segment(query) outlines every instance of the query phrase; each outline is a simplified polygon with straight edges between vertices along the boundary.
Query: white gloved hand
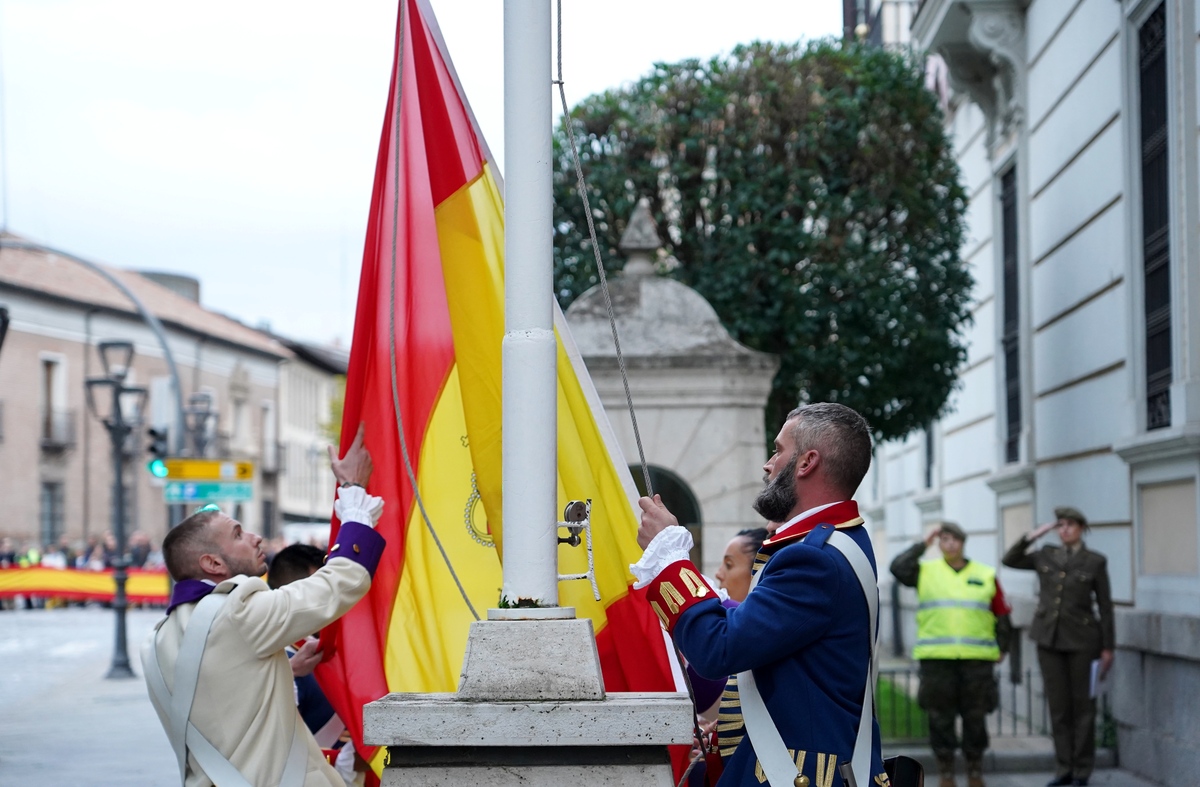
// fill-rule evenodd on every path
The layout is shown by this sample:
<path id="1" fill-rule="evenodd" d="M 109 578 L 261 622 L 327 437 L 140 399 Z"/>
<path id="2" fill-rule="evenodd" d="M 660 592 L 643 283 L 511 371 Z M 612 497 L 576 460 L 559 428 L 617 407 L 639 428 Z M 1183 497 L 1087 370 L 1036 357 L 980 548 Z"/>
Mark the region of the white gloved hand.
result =
<path id="1" fill-rule="evenodd" d="M 382 513 L 384 502 L 382 498 L 369 495 L 363 487 L 353 486 L 338 488 L 334 508 L 336 515 L 342 523 L 350 521 L 375 527 Z"/>

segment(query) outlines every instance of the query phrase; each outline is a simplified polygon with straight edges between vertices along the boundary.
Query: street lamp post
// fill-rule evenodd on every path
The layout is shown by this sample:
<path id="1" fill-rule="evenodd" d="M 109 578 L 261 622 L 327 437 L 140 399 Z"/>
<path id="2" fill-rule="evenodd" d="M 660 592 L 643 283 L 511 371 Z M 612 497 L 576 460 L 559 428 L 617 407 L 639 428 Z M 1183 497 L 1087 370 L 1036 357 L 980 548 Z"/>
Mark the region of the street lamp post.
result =
<path id="1" fill-rule="evenodd" d="M 0 348 L 2 348 L 6 336 L 10 321 L 8 310 L 4 307 L 0 307 Z"/>
<path id="2" fill-rule="evenodd" d="M 113 532 L 118 545 L 114 565 L 115 591 L 113 605 L 115 613 L 115 638 L 113 658 L 107 678 L 135 678 L 130 663 L 127 647 L 126 618 L 127 600 L 125 590 L 129 562 L 125 530 L 125 507 L 123 475 L 125 451 L 129 436 L 139 430 L 147 395 L 147 388 L 124 385 L 134 354 L 133 343 L 126 341 L 105 341 L 97 344 L 105 375 L 101 377 L 91 377 L 86 380 L 87 405 L 92 415 L 102 422 L 109 434 L 112 444 L 113 477 Z"/>
<path id="3" fill-rule="evenodd" d="M 218 417 L 213 408 L 213 399 L 210 393 L 204 392 L 198 392 L 190 395 L 185 413 L 187 430 L 193 445 L 193 456 L 198 457 L 204 457 L 207 452 L 210 420 Z"/>

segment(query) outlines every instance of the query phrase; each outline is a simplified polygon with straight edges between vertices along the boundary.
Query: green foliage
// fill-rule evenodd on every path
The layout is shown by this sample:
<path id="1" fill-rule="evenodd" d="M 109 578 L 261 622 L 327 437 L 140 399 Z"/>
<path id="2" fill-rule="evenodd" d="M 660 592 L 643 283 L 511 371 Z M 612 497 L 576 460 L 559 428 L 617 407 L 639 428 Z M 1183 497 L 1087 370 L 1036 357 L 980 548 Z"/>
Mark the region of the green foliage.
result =
<path id="1" fill-rule="evenodd" d="M 877 682 L 875 698 L 876 706 L 876 717 L 880 727 L 881 739 L 887 741 L 906 741 L 927 739 L 929 733 L 927 716 L 914 699 L 906 693 L 890 679 L 880 676 Z"/>
<path id="2" fill-rule="evenodd" d="M 329 420 L 319 426 L 331 445 L 340 447 L 340 439 L 345 399 L 346 375 L 337 375 L 334 379 L 334 393 L 329 402 Z"/>
<path id="3" fill-rule="evenodd" d="M 966 197 L 935 99 L 924 87 L 919 64 L 910 56 L 867 46 L 820 40 L 806 45 L 750 44 L 726 57 L 658 65 L 636 84 L 585 99 L 571 114 L 604 261 L 614 269 L 624 263 L 616 244 L 639 198 L 648 197 L 665 245 L 659 268 L 707 297 L 732 335 L 747 346 L 778 355 L 781 363 L 766 417 L 769 439 L 798 401 L 839 401 L 865 414 L 881 440 L 902 437 L 942 414 L 966 353 L 962 331 L 969 318 L 970 276 L 961 257 Z M 555 134 L 555 283 L 562 307 L 599 281 L 564 125 Z"/>
<path id="4" fill-rule="evenodd" d="M 497 608 L 502 609 L 537 608 L 542 608 L 543 604 L 536 599 L 520 597 L 515 601 L 501 594 Z"/>

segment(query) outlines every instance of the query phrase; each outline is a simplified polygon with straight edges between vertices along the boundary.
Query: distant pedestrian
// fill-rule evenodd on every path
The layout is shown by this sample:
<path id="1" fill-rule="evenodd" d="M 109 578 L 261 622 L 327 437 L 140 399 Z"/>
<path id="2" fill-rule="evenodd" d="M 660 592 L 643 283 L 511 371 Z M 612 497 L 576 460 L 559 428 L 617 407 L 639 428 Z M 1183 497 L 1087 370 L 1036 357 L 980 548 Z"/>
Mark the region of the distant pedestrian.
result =
<path id="1" fill-rule="evenodd" d="M 1054 510 L 1056 519 L 1021 537 L 1004 555 L 1003 564 L 1014 569 L 1037 570 L 1040 585 L 1039 602 L 1029 634 L 1038 645 L 1038 657 L 1051 717 L 1056 757 L 1056 777 L 1049 785 L 1087 785 L 1094 767 L 1096 707 L 1093 680 L 1102 679 L 1112 666 L 1115 641 L 1113 605 L 1105 555 L 1087 549 L 1082 536 L 1089 530 L 1086 518 L 1077 508 L 1059 507 Z M 1062 546 L 1047 545 L 1030 554 L 1029 548 L 1040 538 L 1056 528 Z"/>
<path id="2" fill-rule="evenodd" d="M 920 662 L 919 706 L 925 710 L 929 721 L 931 746 L 937 760 L 940 777 L 939 787 L 955 787 L 955 754 L 959 744 L 956 732 L 956 717 L 963 719 L 961 747 L 966 763 L 969 787 L 984 787 L 981 759 L 989 744 L 985 717 L 998 706 L 999 695 L 994 666 L 1007 650 L 1011 635 L 1010 610 L 992 567 L 964 557 L 965 532 L 954 522 L 945 522 L 894 560 L 889 570 L 901 584 L 918 589 L 917 640 L 912 656 Z M 924 561 L 919 560 L 936 539 L 942 554 L 941 558 Z"/>
<path id="3" fill-rule="evenodd" d="M 143 568 L 152 550 L 150 539 L 148 535 L 140 530 L 133 532 L 130 536 L 128 545 L 129 568 Z"/>

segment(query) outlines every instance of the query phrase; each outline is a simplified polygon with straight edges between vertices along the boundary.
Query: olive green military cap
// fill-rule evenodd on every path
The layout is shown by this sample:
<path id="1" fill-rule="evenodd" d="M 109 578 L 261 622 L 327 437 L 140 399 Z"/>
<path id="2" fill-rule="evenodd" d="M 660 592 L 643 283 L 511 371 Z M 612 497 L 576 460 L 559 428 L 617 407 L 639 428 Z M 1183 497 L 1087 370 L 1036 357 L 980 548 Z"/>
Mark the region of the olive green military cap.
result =
<path id="1" fill-rule="evenodd" d="M 1076 521 L 1082 526 L 1086 528 L 1088 525 L 1086 517 L 1076 508 L 1068 506 L 1059 506 L 1054 509 L 1055 519 L 1068 519 Z"/>

